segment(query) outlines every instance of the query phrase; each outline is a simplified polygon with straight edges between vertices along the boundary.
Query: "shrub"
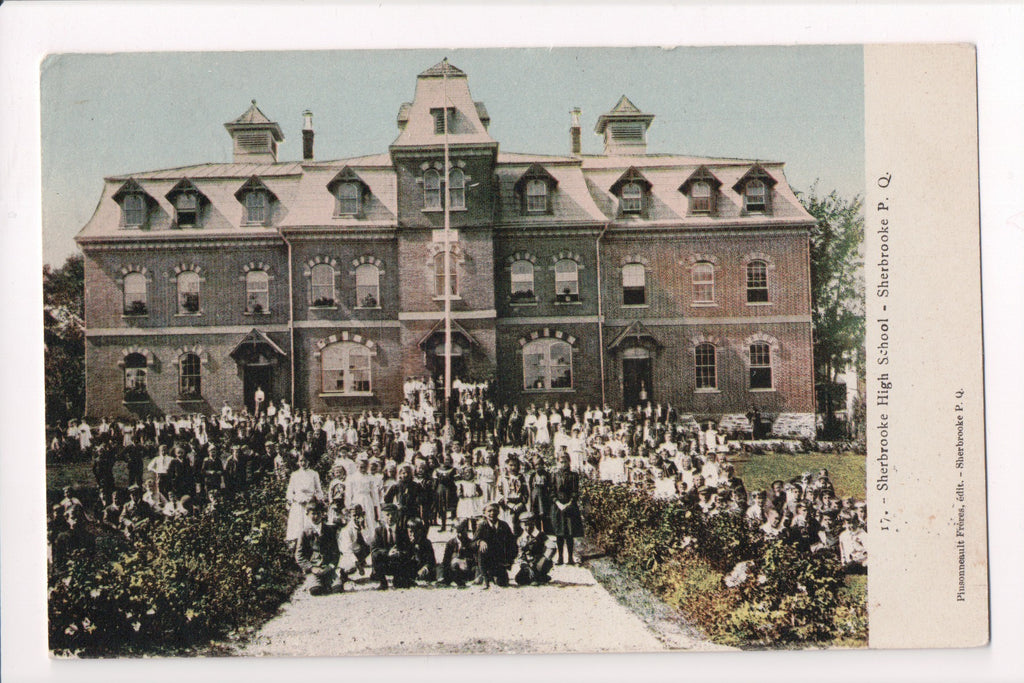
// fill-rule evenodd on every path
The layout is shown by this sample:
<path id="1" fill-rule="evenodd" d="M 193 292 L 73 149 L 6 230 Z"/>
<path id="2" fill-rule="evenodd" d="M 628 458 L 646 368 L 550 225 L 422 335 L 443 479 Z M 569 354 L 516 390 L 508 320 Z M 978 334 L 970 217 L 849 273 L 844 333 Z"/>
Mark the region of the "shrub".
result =
<path id="1" fill-rule="evenodd" d="M 95 656 L 173 651 L 205 642 L 270 615 L 291 593 L 299 578 L 284 539 L 285 507 L 282 483 L 270 481 L 251 492 L 248 500 L 239 499 L 212 514 L 170 519 L 141 529 L 132 543 L 125 542 L 105 553 L 99 541 L 97 553 L 74 552 L 49 566 L 49 640 L 51 649 L 59 653 Z"/>
<path id="2" fill-rule="evenodd" d="M 836 557 L 807 554 L 779 539 L 768 543 L 749 529 L 741 515 L 721 515 L 708 518 L 698 509 L 677 500 L 656 500 L 643 492 L 605 482 L 586 481 L 581 496 L 586 515 L 588 536 L 617 562 L 716 641 L 735 646 L 788 646 L 828 642 L 852 646 L 865 646 L 867 633 L 866 606 L 862 577 L 852 577 L 850 588 L 844 588 L 844 576 Z M 734 588 L 725 587 L 724 578 L 739 562 L 749 562 L 749 579 Z"/>

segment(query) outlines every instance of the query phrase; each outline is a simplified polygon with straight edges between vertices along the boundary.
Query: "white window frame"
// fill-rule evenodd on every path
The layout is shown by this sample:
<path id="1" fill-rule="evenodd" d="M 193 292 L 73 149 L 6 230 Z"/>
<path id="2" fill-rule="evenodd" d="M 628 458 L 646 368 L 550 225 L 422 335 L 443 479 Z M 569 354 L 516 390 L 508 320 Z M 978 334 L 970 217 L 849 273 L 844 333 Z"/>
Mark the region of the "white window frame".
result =
<path id="1" fill-rule="evenodd" d="M 200 222 L 200 204 L 198 196 L 195 192 L 189 191 L 177 194 L 174 199 L 175 217 L 175 223 L 179 228 L 183 227 L 190 228 L 199 226 Z M 191 213 L 192 217 L 191 222 L 183 222 L 183 214 Z"/>
<path id="2" fill-rule="evenodd" d="M 441 180 L 439 172 L 434 169 L 427 169 L 423 175 L 424 210 L 438 210 L 442 208 L 441 189 Z"/>
<path id="3" fill-rule="evenodd" d="M 520 259 L 513 262 L 511 266 L 510 279 L 510 290 L 511 298 L 513 303 L 532 302 L 536 300 L 535 282 L 535 267 L 533 263 L 526 259 Z M 517 272 L 517 268 L 522 270 L 522 272 Z"/>
<path id="4" fill-rule="evenodd" d="M 321 384 L 321 393 L 327 395 L 372 396 L 372 353 L 366 346 L 354 342 L 340 341 L 326 346 L 322 349 L 320 358 L 321 366 L 320 378 Z"/>
<path id="5" fill-rule="evenodd" d="M 269 217 L 269 198 L 266 192 L 260 189 L 248 190 L 245 196 L 245 223 L 248 225 L 266 225 Z"/>
<path id="6" fill-rule="evenodd" d="M 197 271 L 191 270 L 184 270 L 177 275 L 176 282 L 177 304 L 177 315 L 200 315 L 202 312 L 202 287 L 201 285 L 202 279 Z M 195 311 L 189 310 L 186 303 L 193 294 L 195 298 Z"/>
<path id="7" fill-rule="evenodd" d="M 694 182 L 691 188 L 691 213 L 700 214 L 708 214 L 712 213 L 714 209 L 712 196 L 713 192 L 711 183 L 702 180 Z"/>
<path id="8" fill-rule="evenodd" d="M 718 391 L 717 354 L 717 349 L 715 345 L 709 342 L 701 342 L 694 347 L 695 390 L 699 392 L 704 391 Z M 707 352 L 710 348 L 710 362 L 708 362 Z"/>
<path id="9" fill-rule="evenodd" d="M 524 391 L 572 391 L 574 387 L 572 346 L 567 342 L 558 339 L 546 338 L 531 341 L 523 347 L 523 383 Z M 555 370 L 568 367 L 568 386 L 554 386 L 556 379 Z M 553 357 L 553 349 L 563 349 L 567 351 L 568 365 L 556 362 Z M 528 376 L 530 357 L 539 358 L 537 365 L 539 373 L 533 376 Z"/>
<path id="10" fill-rule="evenodd" d="M 443 300 L 445 296 L 444 289 L 444 251 L 440 251 L 435 255 L 433 260 L 434 298 Z M 455 255 L 450 252 L 449 268 L 451 273 L 450 280 L 451 289 L 450 296 L 454 299 L 459 297 L 459 288 L 458 267 Z"/>
<path id="11" fill-rule="evenodd" d="M 629 182 L 622 186 L 620 201 L 620 209 L 623 214 L 640 214 L 643 210 L 643 189 L 639 183 L 635 182 Z"/>
<path id="12" fill-rule="evenodd" d="M 764 181 L 755 178 L 748 181 L 744 187 L 744 211 L 748 213 L 766 213 L 768 210 L 768 190 L 767 185 Z"/>
<path id="13" fill-rule="evenodd" d="M 337 298 L 335 284 L 336 272 L 333 266 L 328 263 L 317 263 L 310 268 L 310 305 L 314 308 L 334 308 L 337 304 Z M 330 273 L 327 282 L 317 282 L 317 272 L 324 273 Z M 318 303 L 318 301 L 327 301 L 329 299 L 330 303 Z"/>
<path id="14" fill-rule="evenodd" d="M 691 271 L 691 275 L 693 290 L 693 303 L 696 305 L 713 305 L 715 302 L 715 273 L 714 264 L 709 261 L 700 261 L 695 263 Z"/>
<path id="15" fill-rule="evenodd" d="M 575 302 L 579 301 L 579 264 L 573 259 L 566 258 L 557 260 L 554 267 L 554 273 L 556 301 L 562 301 Z M 569 292 L 563 291 L 568 288 Z"/>
<path id="16" fill-rule="evenodd" d="M 527 213 L 546 213 L 548 210 L 548 184 L 544 180 L 536 179 L 531 179 L 527 182 L 526 191 L 526 209 Z"/>
<path id="17" fill-rule="evenodd" d="M 748 387 L 752 391 L 770 391 L 774 389 L 774 374 L 772 364 L 772 349 L 769 343 L 762 341 L 757 341 L 750 344 L 748 351 L 749 357 Z M 757 371 L 766 371 L 767 375 L 767 386 L 755 386 L 754 377 Z"/>
<path id="18" fill-rule="evenodd" d="M 465 174 L 460 168 L 450 169 L 448 195 L 450 202 L 450 208 L 453 210 L 462 210 L 466 208 Z"/>
<path id="19" fill-rule="evenodd" d="M 179 397 L 189 399 L 198 398 L 202 396 L 202 363 L 198 354 L 194 353 L 185 353 L 178 360 L 178 391 Z"/>
<path id="20" fill-rule="evenodd" d="M 123 281 L 123 315 L 128 316 L 143 316 L 148 315 L 149 311 L 148 306 L 148 284 L 145 274 L 138 272 L 130 272 L 125 275 Z M 142 302 L 142 312 L 133 312 L 132 307 L 135 302 Z M 141 283 L 141 288 L 132 288 L 130 284 L 134 282 Z M 132 294 L 137 295 L 132 298 Z"/>
<path id="21" fill-rule="evenodd" d="M 370 309 L 380 308 L 380 269 L 374 263 L 363 263 L 355 268 L 356 292 L 355 308 Z M 367 296 L 372 297 L 372 302 L 367 302 Z"/>
<path id="22" fill-rule="evenodd" d="M 147 375 L 147 364 L 145 356 L 139 353 L 132 353 L 126 356 L 123 374 L 123 394 L 126 400 L 131 396 L 141 396 L 148 394 Z M 130 361 L 134 356 L 138 356 L 141 360 Z"/>
<path id="23" fill-rule="evenodd" d="M 338 185 L 337 192 L 337 203 L 336 216 L 355 216 L 359 214 L 361 209 L 361 188 L 359 184 L 355 182 L 343 182 Z"/>
<path id="24" fill-rule="evenodd" d="M 122 203 L 123 221 L 124 228 L 137 228 L 141 227 L 145 224 L 146 216 L 146 201 L 142 194 L 136 192 L 125 195 Z"/>
<path id="25" fill-rule="evenodd" d="M 646 285 L 646 268 L 642 263 L 632 262 L 624 265 L 622 269 L 622 284 L 623 306 L 647 306 Z M 633 291 L 635 294 L 635 290 L 639 290 L 643 300 L 639 302 L 633 302 L 627 303 L 627 292 Z"/>
<path id="26" fill-rule="evenodd" d="M 745 268 L 746 296 L 746 301 L 748 305 L 761 305 L 771 303 L 770 297 L 768 265 L 764 260 L 756 259 L 747 263 Z M 760 277 L 754 271 L 756 268 L 759 272 Z"/>
<path id="27" fill-rule="evenodd" d="M 270 314 L 269 284 L 270 278 L 268 273 L 264 270 L 257 269 L 248 271 L 245 276 L 246 298 L 245 313 L 250 314 Z"/>

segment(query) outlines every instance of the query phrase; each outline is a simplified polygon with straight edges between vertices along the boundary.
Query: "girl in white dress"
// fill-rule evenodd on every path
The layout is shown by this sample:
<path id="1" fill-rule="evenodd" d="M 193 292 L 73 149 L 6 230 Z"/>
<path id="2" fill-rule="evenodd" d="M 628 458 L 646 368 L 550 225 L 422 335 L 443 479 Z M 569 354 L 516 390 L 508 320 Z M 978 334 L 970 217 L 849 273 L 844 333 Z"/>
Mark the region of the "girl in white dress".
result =
<path id="1" fill-rule="evenodd" d="M 380 503 L 377 491 L 377 481 L 368 474 L 368 460 L 360 459 L 358 463 L 358 470 L 348 477 L 346 488 L 346 507 L 351 508 L 357 504 L 361 506 L 365 514 L 365 528 L 368 537 L 372 537 L 378 523 Z"/>
<path id="2" fill-rule="evenodd" d="M 457 483 L 457 489 L 459 498 L 456 510 L 456 517 L 461 520 L 479 517 L 482 513 L 483 505 L 483 492 L 476 478 L 474 467 L 466 466 L 460 473 L 460 479 Z"/>
<path id="3" fill-rule="evenodd" d="M 288 520 L 286 530 L 286 541 L 297 541 L 301 537 L 305 522 L 307 505 L 314 500 L 324 501 L 325 497 L 321 485 L 319 474 L 315 471 L 309 468 L 309 458 L 304 456 L 299 459 L 299 468 L 291 474 L 287 490 L 286 499 L 290 504 Z"/>
<path id="4" fill-rule="evenodd" d="M 536 432 L 535 445 L 541 446 L 550 444 L 551 438 L 549 428 L 548 415 L 546 411 L 541 410 L 537 416 L 536 421 Z"/>

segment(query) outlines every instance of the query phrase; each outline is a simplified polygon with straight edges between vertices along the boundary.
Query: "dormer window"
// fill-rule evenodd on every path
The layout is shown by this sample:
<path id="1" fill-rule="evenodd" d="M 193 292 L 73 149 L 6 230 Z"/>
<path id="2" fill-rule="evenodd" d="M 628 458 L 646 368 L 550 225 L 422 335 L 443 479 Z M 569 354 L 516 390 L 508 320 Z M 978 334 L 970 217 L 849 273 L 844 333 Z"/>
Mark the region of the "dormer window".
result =
<path id="1" fill-rule="evenodd" d="M 338 185 L 338 196 L 337 214 L 343 216 L 353 216 L 358 214 L 360 210 L 360 189 L 359 185 L 353 182 L 346 182 Z"/>
<path id="2" fill-rule="evenodd" d="M 751 180 L 745 185 L 744 198 L 744 210 L 748 213 L 763 213 L 767 211 L 767 206 L 766 187 L 764 182 L 760 180 Z"/>
<path id="3" fill-rule="evenodd" d="M 124 197 L 122 206 L 124 227 L 140 227 L 145 223 L 146 213 L 146 203 L 144 197 L 140 194 L 129 194 Z"/>
<path id="4" fill-rule="evenodd" d="M 771 212 L 771 188 L 776 184 L 776 180 L 759 164 L 755 164 L 736 183 L 732 188 L 742 197 L 744 214 L 767 214 Z"/>
<path id="5" fill-rule="evenodd" d="M 136 180 L 129 177 L 112 196 L 113 200 L 119 204 L 121 211 L 121 228 L 146 228 L 148 220 L 150 208 L 157 203 Z"/>
<path id="6" fill-rule="evenodd" d="M 198 223 L 198 198 L 196 194 L 188 192 L 177 195 L 174 202 L 176 218 L 176 224 L 180 227 L 195 227 Z"/>
<path id="7" fill-rule="evenodd" d="M 235 192 L 235 197 L 243 206 L 242 224 L 246 226 L 265 226 L 270 225 L 272 218 L 272 203 L 278 199 L 274 194 L 257 176 L 253 176 Z"/>
<path id="8" fill-rule="evenodd" d="M 542 180 L 534 179 L 527 182 L 527 197 L 526 208 L 528 213 L 545 213 L 548 209 L 548 189 L 547 184 Z"/>
<path id="9" fill-rule="evenodd" d="M 643 205 L 643 189 L 638 183 L 633 182 L 625 184 L 622 188 L 620 200 L 620 205 L 621 213 L 626 214 L 638 214 L 642 213 Z"/>
<path id="10" fill-rule="evenodd" d="M 347 217 L 361 217 L 364 207 L 364 200 L 371 196 L 370 187 L 352 169 L 346 166 L 335 175 L 327 185 L 327 189 L 335 197 L 335 208 L 334 217 L 338 218 Z"/>
<path id="11" fill-rule="evenodd" d="M 516 181 L 513 188 L 516 196 L 520 202 L 521 211 L 525 214 L 546 214 L 552 212 L 552 195 L 558 184 L 557 179 L 545 168 L 540 164 L 532 164 Z"/>
<path id="12" fill-rule="evenodd" d="M 268 205 L 266 193 L 258 190 L 247 192 L 245 200 L 246 218 L 246 224 L 253 224 L 262 225 L 266 223 Z"/>
<path id="13" fill-rule="evenodd" d="M 619 214 L 623 216 L 643 216 L 646 212 L 646 205 L 652 185 L 636 167 L 629 167 L 610 188 L 611 193 L 619 198 Z"/>
<path id="14" fill-rule="evenodd" d="M 702 165 L 695 170 L 678 189 L 689 198 L 689 215 L 714 215 L 717 210 L 717 199 L 721 182 L 707 167 Z"/>

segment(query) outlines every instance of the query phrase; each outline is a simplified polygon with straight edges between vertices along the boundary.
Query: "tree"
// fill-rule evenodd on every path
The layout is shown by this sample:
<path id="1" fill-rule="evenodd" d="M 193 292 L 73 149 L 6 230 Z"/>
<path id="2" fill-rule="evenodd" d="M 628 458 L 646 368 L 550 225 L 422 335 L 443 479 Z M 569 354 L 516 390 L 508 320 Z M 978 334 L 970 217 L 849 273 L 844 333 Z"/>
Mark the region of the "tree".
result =
<path id="1" fill-rule="evenodd" d="M 85 404 L 85 369 L 84 358 L 85 346 L 84 323 L 84 258 L 80 255 L 72 255 L 56 271 L 47 264 L 43 266 L 43 305 L 46 420 L 49 425 L 58 425 L 83 415 Z"/>
<path id="2" fill-rule="evenodd" d="M 816 383 L 830 384 L 853 363 L 860 378 L 864 373 L 864 340 L 865 336 L 863 252 L 864 228 L 861 195 L 847 201 L 835 191 L 820 197 L 816 183 L 807 193 L 800 193 L 799 197 L 804 207 L 817 221 L 810 237 L 812 316 L 814 336 L 814 362 Z"/>

